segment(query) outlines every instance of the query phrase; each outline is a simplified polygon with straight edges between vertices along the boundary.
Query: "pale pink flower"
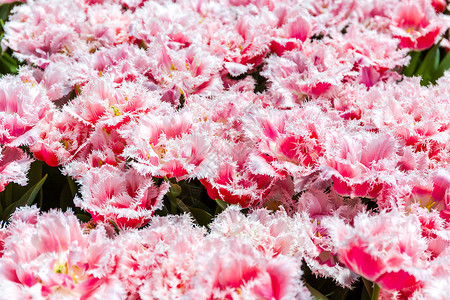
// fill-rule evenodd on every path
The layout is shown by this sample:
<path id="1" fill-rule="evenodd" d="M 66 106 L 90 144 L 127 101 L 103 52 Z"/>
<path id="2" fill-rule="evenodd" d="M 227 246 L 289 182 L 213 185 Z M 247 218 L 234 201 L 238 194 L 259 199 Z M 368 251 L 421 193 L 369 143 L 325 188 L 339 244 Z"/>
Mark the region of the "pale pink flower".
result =
<path id="1" fill-rule="evenodd" d="M 97 168 L 107 164 L 118 168 L 124 170 L 128 168 L 127 163 L 127 158 L 123 155 L 123 151 L 126 145 L 125 141 L 119 133 L 114 128 L 97 126 L 94 130 L 92 130 L 88 140 L 82 148 L 78 151 L 76 155 L 72 157 L 64 165 L 62 172 L 70 176 L 75 179 L 79 179 L 83 177 L 86 172 L 92 168 Z"/>
<path id="2" fill-rule="evenodd" d="M 81 90 L 81 94 L 64 107 L 64 111 L 71 115 L 85 124 L 91 126 L 100 123 L 111 125 L 115 125 L 121 122 L 126 122 L 132 115 L 136 115 L 150 108 L 154 108 L 159 102 L 156 98 L 158 95 L 149 91 L 142 86 L 136 83 L 128 83 L 118 84 L 113 82 L 113 78 L 106 76 L 93 79 L 86 84 Z"/>
<path id="3" fill-rule="evenodd" d="M 292 176 L 295 184 L 295 191 L 300 191 L 303 179 L 308 176 L 319 170 L 321 163 L 320 159 L 325 155 L 325 145 L 329 132 L 335 130 L 341 123 L 335 121 L 330 114 L 324 113 L 320 107 L 313 103 L 306 103 L 301 109 L 297 109 L 290 111 L 281 111 L 267 108 L 263 110 L 255 111 L 243 118 L 246 135 L 254 140 L 257 151 L 251 154 L 249 167 L 253 172 L 275 176 Z"/>
<path id="4" fill-rule="evenodd" d="M 182 296 L 186 290 L 186 286 L 191 277 L 199 271 L 199 266 L 195 261 L 196 256 L 206 254 L 200 250 L 205 240 L 206 229 L 194 226 L 191 218 L 187 215 L 182 216 L 153 217 L 148 227 L 138 230 L 131 230 L 123 231 L 116 238 L 116 244 L 120 249 L 120 262 L 117 270 L 119 279 L 126 284 L 130 299 L 139 298 L 138 294 L 146 281 L 148 286 L 154 287 L 153 291 L 148 291 L 144 293 L 161 297 Z"/>
<path id="5" fill-rule="evenodd" d="M 325 30 L 328 28 L 336 28 L 342 30 L 349 23 L 355 19 L 355 13 L 358 8 L 358 1 L 341 1 L 320 0 L 316 1 L 306 1 L 303 5 L 314 19 L 315 19 L 315 23 L 319 26 L 321 30 Z M 364 5 L 367 6 L 367 1 Z"/>
<path id="6" fill-rule="evenodd" d="M 188 47 L 192 44 L 200 44 L 205 32 L 211 23 L 210 15 L 216 17 L 214 9 L 219 13 L 226 13 L 227 10 L 218 11 L 218 2 L 207 3 L 209 2 L 200 2 L 196 4 L 191 2 L 181 1 L 175 3 L 164 1 L 151 1 L 133 0 L 138 3 L 142 1 L 135 10 L 133 15 L 133 19 L 130 24 L 129 33 L 132 38 L 134 43 L 138 45 L 142 43 L 149 45 L 162 37 L 168 37 L 167 44 L 173 50 Z"/>
<path id="7" fill-rule="evenodd" d="M 447 298 L 448 293 L 450 290 L 449 286 L 450 280 L 450 269 L 448 265 L 448 261 L 450 254 L 450 248 L 446 247 L 445 251 L 441 253 L 441 255 L 431 262 L 432 276 L 428 277 L 425 283 L 423 288 L 417 291 L 413 295 L 413 299 L 423 300 L 428 299 L 432 299 L 443 300 Z M 447 228 L 447 246 L 448 244 L 448 230 Z"/>
<path id="8" fill-rule="evenodd" d="M 112 82 L 112 78 L 105 76 L 90 81 L 82 88 L 81 94 L 55 113 L 52 120 L 46 123 L 42 123 L 39 129 L 40 133 L 39 139 L 32 145 L 31 149 L 37 158 L 45 161 L 52 166 L 63 164 L 75 159 L 79 162 L 87 158 L 92 151 L 111 151 L 115 154 L 117 165 L 126 160 L 121 154 L 127 143 L 118 131 L 132 119 L 136 119 L 142 114 L 155 110 L 161 112 L 166 112 L 169 106 L 162 104 L 157 93 L 149 91 L 139 83 L 125 82 L 119 84 Z M 77 176 L 75 171 L 71 176 Z"/>
<path id="9" fill-rule="evenodd" d="M 26 66 L 19 68 L 19 76 L 23 82 L 30 82 L 31 84 L 38 85 L 42 87 L 46 90 L 47 97 L 57 105 L 58 105 L 60 101 L 64 103 L 61 99 L 68 98 L 70 93 L 73 89 L 72 85 L 69 81 L 70 75 L 72 70 L 67 67 L 68 61 L 63 62 L 65 63 L 55 64 L 50 64 L 44 71 L 38 68 L 34 68 Z M 64 64 L 64 67 L 61 66 Z"/>
<path id="10" fill-rule="evenodd" d="M 280 255 L 291 256 L 295 256 L 298 249 L 300 237 L 300 233 L 296 233 L 292 229 L 294 220 L 287 215 L 285 211 L 281 210 L 271 214 L 269 210 L 263 209 L 259 209 L 246 216 L 240 212 L 240 207 L 236 206 L 230 206 L 224 212 L 217 216 L 210 225 L 211 235 L 224 237 L 228 239 L 233 238 L 238 238 L 251 243 L 253 247 L 263 254 L 268 257 L 275 257 Z"/>
<path id="11" fill-rule="evenodd" d="M 211 143 L 210 139 L 200 126 L 198 126 L 192 121 L 193 116 L 186 112 L 177 113 L 172 111 L 165 115 L 147 114 L 141 117 L 138 122 L 133 122 L 122 128 L 123 136 L 127 139 L 128 144 L 124 151 L 124 155 L 136 160 L 130 164 L 142 174 L 150 174 L 153 176 L 162 177 L 167 176 L 168 178 L 175 177 L 181 180 L 187 178 L 191 177 L 203 178 L 211 173 L 216 167 L 215 159 L 216 155 L 210 151 Z"/>
<path id="12" fill-rule="evenodd" d="M 185 260 L 184 266 L 177 264 L 188 270 L 187 274 L 178 272 L 169 268 L 178 266 L 167 261 L 162 270 L 156 270 L 140 290 L 140 296 L 144 298 L 167 297 L 176 297 L 188 299 L 214 299 L 218 298 L 247 299 L 257 298 L 268 299 L 310 299 L 309 293 L 298 281 L 300 277 L 299 266 L 292 258 L 282 257 L 269 260 L 262 257 L 250 245 L 235 240 L 209 239 L 204 241 L 200 247 L 196 247 L 196 252 L 191 262 Z M 189 247 L 189 245 L 178 243 L 178 247 Z M 178 251 L 174 249 L 168 253 L 173 252 L 174 259 Z M 172 279 L 174 271 L 180 275 Z M 195 269 L 190 269 L 195 265 Z M 186 277 L 189 272 L 190 276 Z"/>
<path id="13" fill-rule="evenodd" d="M 266 20 L 269 13 L 264 9 L 259 10 L 255 7 L 250 6 L 238 9 L 239 15 L 231 22 L 215 23 L 213 27 L 214 31 L 209 31 L 207 37 L 207 42 L 214 53 L 223 55 L 224 59 L 224 66 L 231 76 L 238 76 L 248 72 L 261 65 L 269 50 L 271 40 L 271 33 L 273 30 Z"/>
<path id="14" fill-rule="evenodd" d="M 18 148 L 2 147 L 0 154 L 0 191 L 3 191 L 5 187 L 8 183 L 13 182 L 23 186 L 27 184 L 28 180 L 27 175 L 28 171 L 33 160 L 28 157 L 22 150 Z"/>
<path id="15" fill-rule="evenodd" d="M 81 298 L 90 299 L 95 296 L 109 296 L 113 299 L 124 299 L 124 286 L 113 276 L 117 265 L 117 258 L 112 248 L 113 243 L 107 236 L 104 228 L 100 226 L 87 234 L 83 232 L 75 216 L 71 213 L 64 213 L 53 211 L 38 217 L 37 208 L 25 208 L 21 210 L 30 210 L 33 217 L 29 223 L 28 217 L 24 218 L 28 213 L 20 212 L 12 216 L 11 223 L 7 229 L 12 233 L 4 239 L 4 248 L 0 263 L 2 267 L 0 273 L 1 281 L 0 286 L 6 289 L 12 298 L 16 298 L 31 294 L 38 298 L 55 299 L 63 297 L 69 299 L 77 299 Z"/>
<path id="16" fill-rule="evenodd" d="M 89 75 L 89 72 L 86 76 L 88 81 L 93 77 L 93 81 L 97 77 L 108 75 L 110 80 L 117 84 L 120 84 L 124 82 L 134 82 L 144 86 L 151 90 L 156 90 L 157 87 L 151 74 L 151 67 L 150 67 L 152 56 L 147 54 L 145 50 L 140 48 L 136 45 L 124 43 L 111 48 L 103 48 L 90 55 L 83 56 L 83 62 L 91 72 L 96 74 Z M 131 85 L 124 85 L 126 87 Z"/>
<path id="17" fill-rule="evenodd" d="M 415 206 L 411 206 L 411 211 L 414 215 L 418 216 L 421 226 L 422 237 L 426 238 L 428 245 L 428 249 L 430 253 L 430 258 L 433 260 L 445 254 L 450 244 L 449 226 L 445 219 L 440 217 L 439 211 L 435 210 L 431 210 Z"/>
<path id="18" fill-rule="evenodd" d="M 188 97 L 192 94 L 202 94 L 209 95 L 220 92 L 223 89 L 222 82 L 219 76 L 219 72 L 223 67 L 223 63 L 221 58 L 213 55 L 203 49 L 198 45 L 180 49 L 171 49 L 165 45 L 162 41 L 158 41 L 150 46 L 147 53 L 151 58 L 149 62 L 148 76 L 154 80 L 155 84 L 159 85 L 162 89 L 163 99 L 169 97 L 168 91 L 173 91 L 170 102 L 177 106 L 181 95 Z"/>
<path id="19" fill-rule="evenodd" d="M 119 3 L 109 3 L 105 2 L 100 5 L 92 5 L 87 9 L 85 10 L 86 16 L 84 20 L 78 20 L 77 24 L 74 27 L 79 34 L 79 38 L 86 41 L 91 49 L 95 49 L 103 47 L 111 47 L 128 41 L 128 29 L 132 19 L 132 15 L 131 11 L 124 11 Z M 82 7 L 80 10 L 84 10 Z"/>
<path id="20" fill-rule="evenodd" d="M 347 76 L 344 81 L 348 86 L 348 82 L 353 80 L 364 85 L 369 88 L 376 84 L 379 81 L 386 81 L 391 78 L 399 81 L 402 77 L 396 72 L 391 71 L 397 67 L 408 64 L 407 49 L 398 49 L 397 45 L 398 41 L 389 34 L 383 34 L 383 33 L 368 29 L 364 26 L 359 24 L 352 24 L 347 27 L 345 35 L 338 32 L 331 32 L 332 39 L 325 38 L 325 43 L 334 47 L 336 52 L 339 53 L 339 57 L 344 58 L 353 64 L 352 72 L 357 70 L 358 74 L 354 76 Z"/>
<path id="21" fill-rule="evenodd" d="M 225 238 L 218 236 L 207 235 L 205 229 L 193 225 L 192 220 L 185 214 L 184 216 L 154 217 L 150 225 L 142 230 L 129 230 L 121 233 L 116 239 L 117 245 L 123 245 L 118 271 L 119 278 L 127 283 L 129 287 L 129 296 L 133 299 L 139 295 L 142 299 L 153 298 L 209 299 L 233 297 L 233 299 L 251 299 L 257 297 L 264 299 L 310 299 L 309 293 L 298 280 L 300 275 L 299 261 L 282 255 L 276 258 L 267 257 L 255 250 L 255 246 L 243 240 L 236 240 L 232 235 Z"/>
<path id="22" fill-rule="evenodd" d="M 256 253 L 252 247 L 238 241 L 230 240 L 225 241 L 219 240 L 209 240 L 204 249 L 205 252 L 218 251 L 214 257 L 210 256 L 215 263 L 207 265 L 207 269 L 194 278 L 195 282 L 204 283 L 211 286 L 211 290 L 206 298 L 234 298 L 249 299 L 253 298 L 272 299 L 310 299 L 309 293 L 306 289 L 296 282 L 300 278 L 299 265 L 294 259 L 285 257 L 280 257 L 269 260 L 263 259 Z M 220 257 L 219 261 L 215 257 Z"/>
<path id="23" fill-rule="evenodd" d="M 447 116 L 448 98 L 440 96 L 445 88 L 445 77 L 437 87 L 430 89 L 420 86 L 420 78 L 405 78 L 402 82 L 395 84 L 387 82 L 373 88 L 367 93 L 359 93 L 362 100 L 358 104 L 362 112 L 361 118 L 365 125 L 373 131 L 390 132 L 397 140 L 400 146 L 399 153 L 400 157 L 399 166 L 404 171 L 416 169 L 432 169 L 447 166 L 449 161 L 449 125 Z"/>
<path id="24" fill-rule="evenodd" d="M 15 51 L 15 56 L 21 60 L 26 60 L 40 67 L 45 68 L 50 62 L 52 56 L 57 56 L 69 54 L 76 48 L 79 35 L 73 25 L 86 18 L 85 13 L 80 7 L 78 1 L 65 2 L 57 1 L 46 1 L 30 2 L 25 5 L 15 6 L 13 13 L 10 17 L 10 20 L 5 27 L 5 37 L 2 41 L 2 47 L 9 47 Z"/>
<path id="25" fill-rule="evenodd" d="M 276 56 L 271 56 L 266 60 L 267 64 L 260 74 L 269 79 L 270 85 L 269 90 L 278 107 L 291 107 L 301 103 L 308 98 L 323 95 L 330 91 L 330 88 L 339 85 L 345 76 L 352 75 L 352 67 L 351 62 L 340 57 L 334 47 L 327 46 L 322 43 L 314 42 L 304 45 L 303 51 L 293 51 L 287 52 L 280 57 Z"/>
<path id="26" fill-rule="evenodd" d="M 122 171 L 110 165 L 104 165 L 99 168 L 92 168 L 79 180 L 82 185 L 81 191 L 82 199 L 77 198 L 73 201 L 76 205 L 88 211 L 96 222 L 106 222 L 113 221 L 119 228 L 130 227 L 140 227 L 148 223 L 154 212 L 162 206 L 162 199 L 169 189 L 169 184 L 164 183 L 159 187 L 155 186 L 151 178 L 140 175 L 133 169 Z"/>
<path id="27" fill-rule="evenodd" d="M 36 126 L 38 122 L 45 119 L 51 113 L 53 106 L 42 89 L 29 83 L 23 83 L 19 77 L 5 76 L 0 81 L 0 143 L 9 146 L 30 145 L 37 137 Z"/>
<path id="28" fill-rule="evenodd" d="M 396 188 L 393 188 L 392 195 L 396 200 L 396 204 L 400 208 L 410 212 L 412 206 L 416 206 L 430 210 L 430 209 L 441 211 L 446 208 L 446 205 L 442 198 L 434 199 L 433 195 L 434 185 L 431 176 L 426 176 L 416 172 L 411 172 L 407 174 L 399 173 L 397 181 Z"/>
<path id="29" fill-rule="evenodd" d="M 239 211 L 239 207 L 231 206 L 217 217 L 210 226 L 212 236 L 220 236 L 230 239 L 234 238 L 251 243 L 255 249 L 256 249 L 267 257 L 274 257 L 283 256 L 294 257 L 299 260 L 304 260 L 313 273 L 323 276 L 332 278 L 338 282 L 341 286 L 349 286 L 355 279 L 350 270 L 337 263 L 337 258 L 329 238 L 325 236 L 325 230 L 319 224 L 321 219 L 313 219 L 305 212 L 300 212 L 290 216 L 282 209 L 272 214 L 269 210 L 263 209 L 255 210 L 246 216 Z M 344 209 L 340 209 L 343 214 L 344 217 Z"/>
<path id="30" fill-rule="evenodd" d="M 26 0 L 19 0 L 21 1 L 15 0 L 1 0 L 0 3 L 7 3 L 22 2 L 26 2 Z"/>

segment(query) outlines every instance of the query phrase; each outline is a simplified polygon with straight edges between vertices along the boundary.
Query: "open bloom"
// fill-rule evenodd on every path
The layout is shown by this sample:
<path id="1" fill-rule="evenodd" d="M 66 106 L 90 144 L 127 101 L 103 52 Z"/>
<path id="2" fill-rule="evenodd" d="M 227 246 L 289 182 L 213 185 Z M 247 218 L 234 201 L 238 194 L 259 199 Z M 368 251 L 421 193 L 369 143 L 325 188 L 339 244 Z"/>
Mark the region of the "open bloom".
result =
<path id="1" fill-rule="evenodd" d="M 216 173 L 200 180 L 206 188 L 209 196 L 213 199 L 220 199 L 229 203 L 235 204 L 239 204 L 244 207 L 255 205 L 268 195 L 275 182 L 279 176 L 275 176 L 253 172 L 249 166 L 248 158 L 251 154 L 250 149 L 245 145 L 241 143 L 234 144 L 229 144 L 223 141 L 221 147 L 227 147 L 232 154 L 228 157 L 228 161 L 225 161 L 219 165 Z"/>
<path id="2" fill-rule="evenodd" d="M 409 295 L 417 289 L 421 287 L 423 279 L 430 275 L 428 271 L 427 241 L 421 235 L 421 226 L 418 218 L 413 215 L 406 216 L 394 211 L 389 213 L 385 212 L 372 216 L 363 213 L 355 217 L 353 225 L 346 224 L 341 220 L 335 217 L 325 218 L 323 223 L 337 249 L 340 261 L 356 273 L 378 284 L 384 289 L 391 291 L 401 291 L 405 295 Z"/>
<path id="3" fill-rule="evenodd" d="M 28 157 L 21 149 L 17 148 L 3 147 L 5 148 L 1 148 L 0 157 L 0 192 L 3 191 L 6 185 L 11 182 L 14 182 L 21 185 L 24 185 L 28 182 L 27 173 L 33 160 Z"/>
<path id="4" fill-rule="evenodd" d="M 94 221 L 99 222 L 106 222 L 113 221 L 119 228 L 128 227 L 140 227 L 148 223 L 151 217 L 156 210 L 162 206 L 162 199 L 170 187 L 167 183 L 163 183 L 160 187 L 155 186 L 151 178 L 140 175 L 133 169 L 122 171 L 110 165 L 103 165 L 102 167 L 90 169 L 81 179 L 82 187 L 81 191 L 82 199 L 76 198 L 74 203 L 89 212 L 92 216 Z"/>
<path id="5" fill-rule="evenodd" d="M 131 164 L 139 173 L 159 177 L 167 176 L 169 178 L 175 177 L 179 180 L 195 177 L 199 178 L 203 178 L 216 168 L 215 155 L 210 151 L 211 143 L 210 139 L 202 128 L 193 123 L 192 116 L 184 112 L 171 112 L 166 115 L 147 114 L 142 116 L 138 122 L 131 122 L 128 126 L 124 126 L 121 131 L 128 142 L 127 146 L 124 150 L 123 154 L 135 160 Z"/>
<path id="6" fill-rule="evenodd" d="M 280 57 L 276 56 L 269 57 L 266 61 L 267 62 L 261 74 L 269 80 L 270 84 L 269 90 L 274 100 L 278 107 L 291 107 L 299 104 L 309 97 L 315 97 L 326 94 L 334 86 L 340 84 L 345 75 L 353 75 L 351 62 L 341 57 L 334 47 L 314 42 L 311 43 L 305 44 L 302 51 L 297 50 L 286 52 Z"/>
<path id="7" fill-rule="evenodd" d="M 442 16 L 438 16 L 431 5 L 430 1 L 411 1 L 407 1 L 399 2 L 392 17 L 392 23 L 391 27 L 394 37 L 399 38 L 400 40 L 399 46 L 403 48 L 407 48 L 418 51 L 426 49 L 432 46 L 435 42 L 437 38 L 447 27 L 445 20 Z"/>
<path id="8" fill-rule="evenodd" d="M 0 286 L 3 291 L 1 299 L 37 298 L 58 299 L 91 299 L 94 295 L 106 297 L 110 299 L 124 299 L 124 286 L 113 276 L 117 263 L 117 258 L 114 253 L 112 241 L 108 237 L 104 228 L 100 226 L 86 234 L 82 229 L 76 217 L 71 213 L 64 213 L 53 211 L 40 216 L 37 208 L 24 208 L 13 215 L 8 229 L 10 233 L 4 238 L 3 255 L 0 260 Z"/>
<path id="9" fill-rule="evenodd" d="M 19 77 L 5 76 L 0 81 L 0 143 L 11 146 L 27 145 L 32 143 L 37 137 L 37 133 L 35 127 L 37 123 L 45 118 L 47 114 L 51 114 L 52 105 L 42 89 L 29 83 L 23 83 Z"/>
<path id="10" fill-rule="evenodd" d="M 337 151 L 328 151 L 329 157 L 323 166 L 322 172 L 321 176 L 326 179 L 332 179 L 334 189 L 339 195 L 354 197 L 366 197 L 373 198 L 377 197 L 384 185 L 390 181 L 389 174 L 392 170 L 392 166 L 397 164 L 395 139 L 388 135 L 375 135 L 369 136 L 361 134 L 362 135 L 339 137 L 335 146 Z"/>

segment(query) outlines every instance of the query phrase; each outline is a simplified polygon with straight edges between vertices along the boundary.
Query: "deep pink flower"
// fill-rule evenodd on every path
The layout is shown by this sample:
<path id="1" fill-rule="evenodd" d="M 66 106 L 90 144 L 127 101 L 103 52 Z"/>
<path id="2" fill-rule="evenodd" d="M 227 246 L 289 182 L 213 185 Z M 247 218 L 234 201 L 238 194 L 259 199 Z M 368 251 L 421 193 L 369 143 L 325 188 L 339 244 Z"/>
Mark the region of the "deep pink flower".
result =
<path id="1" fill-rule="evenodd" d="M 300 7 L 293 7 L 286 5 L 279 5 L 275 11 L 273 12 L 276 17 L 275 21 L 273 21 L 273 25 L 275 28 L 274 36 L 270 46 L 271 51 L 275 53 L 279 56 L 282 56 L 284 52 L 301 49 L 302 44 L 312 35 L 312 28 L 311 21 L 308 17 L 308 13 Z"/>
<path id="2" fill-rule="evenodd" d="M 365 197 L 374 198 L 378 196 L 383 188 L 385 177 L 389 183 L 389 176 L 384 177 L 392 172 L 392 167 L 397 164 L 396 150 L 397 146 L 394 139 L 390 135 L 385 134 L 381 135 L 363 135 L 339 137 L 334 146 L 336 150 L 327 150 L 329 156 L 323 166 L 322 177 L 333 180 L 333 188 L 339 195 L 354 197 Z"/>
<path id="3" fill-rule="evenodd" d="M 39 127 L 39 133 L 38 137 L 30 147 L 30 149 L 36 158 L 45 162 L 51 166 L 57 166 L 66 163 L 71 160 L 85 144 L 90 133 L 91 128 L 84 123 L 79 121 L 71 115 L 61 111 L 56 111 L 53 115 L 51 120 L 49 120 L 45 123 L 41 123 Z"/>
<path id="4" fill-rule="evenodd" d="M 283 178 L 289 175 L 293 177 L 296 191 L 302 189 L 300 181 L 318 170 L 321 164 L 320 159 L 325 155 L 325 146 L 327 135 L 331 128 L 336 129 L 330 117 L 326 114 L 316 105 L 307 103 L 299 110 L 281 112 L 270 109 L 260 111 L 251 115 L 248 119 L 244 118 L 245 122 L 245 130 L 248 136 L 252 136 L 254 140 L 258 152 L 250 154 L 250 168 L 256 172 L 273 176 Z"/>
<path id="5" fill-rule="evenodd" d="M 399 47 L 406 48 L 418 51 L 426 49 L 432 46 L 435 42 L 438 36 L 447 28 L 443 18 L 436 15 L 431 5 L 430 1 L 405 1 L 398 4 L 394 11 L 391 28 L 395 37 L 400 39 Z"/>
<path id="6" fill-rule="evenodd" d="M 433 7 L 437 13 L 441 13 L 444 12 L 447 6 L 447 1 L 445 0 L 431 0 L 431 3 Z"/>
<path id="7" fill-rule="evenodd" d="M 387 213 L 383 212 L 378 215 L 370 216 L 363 214 L 358 215 L 354 220 L 353 225 L 348 225 L 335 217 L 322 220 L 338 252 L 340 260 L 354 272 L 376 283 L 388 291 L 401 291 L 406 294 L 410 294 L 423 285 L 422 281 L 429 275 L 427 269 L 428 264 L 426 251 L 428 247 L 425 239 L 421 237 L 421 227 L 418 218 L 412 215 L 406 216 L 396 212 Z"/>

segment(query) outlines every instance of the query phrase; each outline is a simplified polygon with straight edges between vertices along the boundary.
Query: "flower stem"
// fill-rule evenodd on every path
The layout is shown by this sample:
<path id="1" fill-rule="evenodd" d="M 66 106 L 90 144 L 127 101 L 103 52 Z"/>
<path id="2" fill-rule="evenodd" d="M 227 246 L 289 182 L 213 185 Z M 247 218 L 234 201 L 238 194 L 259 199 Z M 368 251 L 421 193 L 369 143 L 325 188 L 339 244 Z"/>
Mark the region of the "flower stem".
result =
<path id="1" fill-rule="evenodd" d="M 379 295 L 380 291 L 380 289 L 378 285 L 376 283 L 373 288 L 373 290 L 371 300 L 378 300 Z"/>

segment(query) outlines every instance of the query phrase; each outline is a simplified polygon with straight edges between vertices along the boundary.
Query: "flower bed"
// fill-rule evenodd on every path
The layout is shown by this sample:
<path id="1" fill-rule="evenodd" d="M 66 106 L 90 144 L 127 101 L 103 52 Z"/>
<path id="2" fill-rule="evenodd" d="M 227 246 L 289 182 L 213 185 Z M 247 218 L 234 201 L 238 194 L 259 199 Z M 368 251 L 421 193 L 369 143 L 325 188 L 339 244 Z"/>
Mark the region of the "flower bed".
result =
<path id="1" fill-rule="evenodd" d="M 450 289 L 450 75 L 445 72 L 450 66 L 447 1 L 392 1 L 196 0 L 169 1 L 121 0 L 37 0 L 1 6 L 10 9 L 1 44 L 5 51 L 0 60 L 0 69 L 7 74 L 0 78 L 0 218 L 9 223 L 0 230 L 0 299 L 323 299 L 366 298 L 379 299 L 447 299 Z"/>

